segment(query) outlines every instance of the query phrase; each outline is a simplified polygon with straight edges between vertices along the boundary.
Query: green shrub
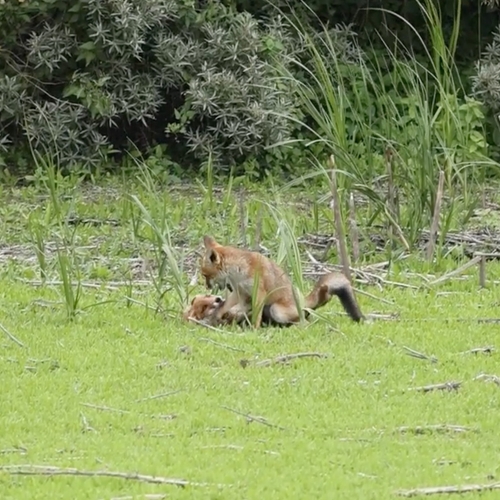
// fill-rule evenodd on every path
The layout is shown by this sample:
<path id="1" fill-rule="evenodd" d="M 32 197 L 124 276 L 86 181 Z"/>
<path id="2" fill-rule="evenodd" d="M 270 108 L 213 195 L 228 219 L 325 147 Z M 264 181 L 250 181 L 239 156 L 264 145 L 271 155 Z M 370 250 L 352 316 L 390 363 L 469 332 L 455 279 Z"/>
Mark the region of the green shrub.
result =
<path id="1" fill-rule="evenodd" d="M 59 164 L 70 168 L 97 165 L 108 159 L 113 150 L 124 153 L 133 143 L 144 152 L 159 144 L 169 143 L 177 161 L 187 163 L 203 159 L 211 152 L 216 165 L 230 165 L 263 154 L 265 145 L 288 139 L 294 127 L 287 117 L 294 114 L 295 108 L 286 87 L 276 81 L 276 72 L 270 61 L 276 58 L 286 65 L 287 58 L 301 48 L 293 42 L 279 16 L 260 24 L 247 13 L 238 13 L 217 2 L 197 2 L 190 0 L 79 0 L 69 10 L 64 0 L 28 0 L 2 6 L 0 13 L 0 32 L 2 39 L 0 58 L 0 145 L 3 163 L 18 163 L 19 156 L 29 152 L 28 143 L 34 150 L 56 156 Z"/>

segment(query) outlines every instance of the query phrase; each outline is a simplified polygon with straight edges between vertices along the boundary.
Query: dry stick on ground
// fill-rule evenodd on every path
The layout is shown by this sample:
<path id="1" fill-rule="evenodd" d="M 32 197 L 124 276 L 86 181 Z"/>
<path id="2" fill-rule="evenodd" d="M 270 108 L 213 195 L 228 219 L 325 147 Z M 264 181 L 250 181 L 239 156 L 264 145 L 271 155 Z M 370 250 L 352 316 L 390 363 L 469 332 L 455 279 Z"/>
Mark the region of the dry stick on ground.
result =
<path id="1" fill-rule="evenodd" d="M 492 346 L 486 346 L 488 347 L 483 347 L 475 348 L 465 351 L 458 353 L 461 354 L 475 354 L 480 353 L 491 354 L 496 349 Z"/>
<path id="2" fill-rule="evenodd" d="M 88 470 L 81 470 L 73 468 L 62 468 L 54 466 L 24 464 L 22 465 L 12 465 L 0 466 L 0 471 L 4 471 L 10 474 L 21 475 L 32 475 L 53 476 L 57 475 L 66 476 L 81 476 L 94 477 L 98 476 L 105 477 L 112 477 L 149 483 L 160 484 L 166 484 L 183 487 L 188 486 L 209 486 L 209 483 L 192 482 L 187 480 L 162 477 L 158 476 L 145 475 L 136 473 L 129 473 L 101 470 L 92 471 Z"/>
<path id="3" fill-rule="evenodd" d="M 285 430 L 285 428 L 281 426 L 269 423 L 264 417 L 258 416 L 253 416 L 247 413 L 241 412 L 238 410 L 228 407 L 224 405 L 221 405 L 222 408 L 234 413 L 245 417 L 250 422 L 256 422 L 267 426 L 270 427 L 278 428 L 282 430 Z"/>
<path id="4" fill-rule="evenodd" d="M 500 489 L 500 483 L 492 483 L 483 485 L 475 484 L 471 485 L 453 486 L 429 487 L 417 488 L 405 490 L 399 490 L 395 492 L 397 495 L 405 497 L 424 496 L 443 494 L 459 494 L 473 492 L 490 491 Z"/>
<path id="5" fill-rule="evenodd" d="M 171 395 L 178 394 L 176 393 L 182 392 L 182 389 L 177 389 L 179 390 L 175 390 L 168 392 L 154 395 L 136 400 L 137 403 L 156 399 L 167 397 Z"/>
<path id="6" fill-rule="evenodd" d="M 405 349 L 407 354 L 418 359 L 428 360 L 432 362 L 432 363 L 436 363 L 438 360 L 437 358 L 433 356 L 429 356 L 412 349 L 406 346 L 403 346 L 403 349 Z"/>
<path id="7" fill-rule="evenodd" d="M 113 497 L 109 500 L 137 500 L 141 498 L 145 500 L 162 500 L 167 498 L 167 496 L 168 495 L 159 493 L 160 494 L 144 494 L 139 497 L 137 496 L 130 496 L 130 495 L 118 497 Z"/>
<path id="8" fill-rule="evenodd" d="M 24 348 L 25 346 L 23 343 L 12 334 L 0 323 L 0 329 L 6 334 L 8 338 L 20 346 Z"/>
<path id="9" fill-rule="evenodd" d="M 8 454 L 13 453 L 26 454 L 28 450 L 26 448 L 19 446 L 20 447 L 8 448 L 0 450 L 0 454 Z"/>
<path id="10" fill-rule="evenodd" d="M 355 263 L 359 261 L 360 256 L 359 243 L 359 234 L 358 227 L 356 221 L 355 205 L 354 201 L 354 197 L 353 193 L 350 193 L 349 202 L 349 221 L 350 237 L 352 245 L 353 262 Z"/>
<path id="11" fill-rule="evenodd" d="M 95 409 L 97 410 L 113 412 L 123 414 L 128 414 L 133 413 L 129 410 L 124 410 L 100 405 L 96 405 L 88 403 L 80 403 L 81 405 L 86 407 Z M 157 419 L 172 420 L 178 417 L 174 414 L 161 414 L 155 415 L 149 414 L 139 413 L 139 415 L 145 416 L 150 418 Z"/>
<path id="12" fill-rule="evenodd" d="M 398 432 L 405 433 L 423 434 L 430 431 L 431 432 L 435 431 L 440 432 L 450 432 L 463 433 L 468 431 L 472 431 L 473 429 L 467 427 L 451 424 L 438 424 L 434 425 L 412 426 L 401 426 L 396 429 Z"/>
<path id="13" fill-rule="evenodd" d="M 430 261 L 432 260 L 434 253 L 437 231 L 438 231 L 440 215 L 441 211 L 441 205 L 443 196 L 444 184 L 445 175 L 442 169 L 439 174 L 438 186 L 437 190 L 433 216 L 431 224 L 430 233 L 427 248 L 427 260 Z"/>
<path id="14" fill-rule="evenodd" d="M 255 366 L 269 366 L 273 364 L 280 363 L 285 363 L 295 359 L 303 358 L 308 357 L 323 358 L 327 358 L 328 354 L 321 353 L 315 352 L 302 352 L 304 353 L 299 353 L 277 356 L 276 358 L 263 360 L 255 363 Z"/>
<path id="15" fill-rule="evenodd" d="M 407 390 L 411 391 L 430 392 L 436 390 L 457 390 L 461 386 L 462 382 L 450 381 L 452 382 L 447 382 L 443 383 L 424 386 L 420 387 L 410 388 Z"/>
<path id="16" fill-rule="evenodd" d="M 338 195 L 336 175 L 335 160 L 334 156 L 332 154 L 329 159 L 329 164 L 331 168 L 331 190 L 333 205 L 333 211 L 338 248 L 342 266 L 345 275 L 352 283 L 349 261 L 346 244 L 346 240 L 342 225 L 342 220 L 340 206 L 340 200 Z"/>
<path id="17" fill-rule="evenodd" d="M 480 256 L 476 256 L 467 263 L 452 271 L 429 283 L 429 285 L 434 285 L 443 283 L 467 270 L 468 269 L 474 266 L 480 262 L 481 258 Z"/>
<path id="18" fill-rule="evenodd" d="M 474 380 L 484 380 L 488 382 L 493 382 L 497 385 L 500 386 L 500 377 L 496 375 L 486 374 L 481 374 L 474 378 Z"/>

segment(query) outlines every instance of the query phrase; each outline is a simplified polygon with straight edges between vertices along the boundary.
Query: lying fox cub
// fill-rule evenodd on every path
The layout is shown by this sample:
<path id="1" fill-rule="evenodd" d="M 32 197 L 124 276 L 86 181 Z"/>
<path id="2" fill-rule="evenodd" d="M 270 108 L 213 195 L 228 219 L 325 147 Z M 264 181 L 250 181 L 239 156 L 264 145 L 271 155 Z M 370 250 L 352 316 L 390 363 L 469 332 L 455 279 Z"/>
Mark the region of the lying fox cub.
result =
<path id="1" fill-rule="evenodd" d="M 263 324 L 288 326 L 299 321 L 299 314 L 294 298 L 292 284 L 286 273 L 275 263 L 260 253 L 221 245 L 209 236 L 204 236 L 205 253 L 201 262 L 201 273 L 205 279 L 207 288 L 229 289 L 230 293 L 226 300 L 214 295 L 196 295 L 183 315 L 184 319 L 192 318 L 205 321 L 212 325 L 235 323 L 241 323 L 251 316 L 252 296 L 256 284 L 256 302 L 259 312 L 255 316 L 255 328 L 259 327 Z M 334 294 L 338 296 L 343 307 L 352 319 L 357 322 L 364 318 L 358 305 L 350 281 L 341 273 L 329 273 L 320 278 L 309 295 L 305 299 L 304 308 L 314 310 L 328 303 Z M 306 318 L 308 311 L 304 311 Z"/>

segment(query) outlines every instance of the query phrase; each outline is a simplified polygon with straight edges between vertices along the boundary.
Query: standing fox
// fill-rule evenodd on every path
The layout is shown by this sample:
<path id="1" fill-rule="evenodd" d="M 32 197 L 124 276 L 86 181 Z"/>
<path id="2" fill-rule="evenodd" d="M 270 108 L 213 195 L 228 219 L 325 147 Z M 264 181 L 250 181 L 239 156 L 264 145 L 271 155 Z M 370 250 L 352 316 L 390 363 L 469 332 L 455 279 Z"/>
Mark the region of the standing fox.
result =
<path id="1" fill-rule="evenodd" d="M 281 325 L 288 325 L 298 322 L 300 317 L 295 300 L 291 281 L 287 274 L 275 263 L 260 253 L 221 245 L 210 236 L 204 236 L 205 253 L 201 263 L 201 272 L 209 289 L 216 287 L 220 289 L 229 288 L 230 294 L 213 313 L 213 320 L 217 323 L 225 322 L 230 318 L 235 318 L 238 323 L 252 310 L 252 296 L 255 292 L 258 311 L 255 317 L 255 328 L 261 327 L 262 322 Z M 338 297 L 345 310 L 354 321 L 359 322 L 363 317 L 348 279 L 340 273 L 329 273 L 320 278 L 311 292 L 305 299 L 305 308 L 314 310 L 326 304 L 334 294 Z"/>

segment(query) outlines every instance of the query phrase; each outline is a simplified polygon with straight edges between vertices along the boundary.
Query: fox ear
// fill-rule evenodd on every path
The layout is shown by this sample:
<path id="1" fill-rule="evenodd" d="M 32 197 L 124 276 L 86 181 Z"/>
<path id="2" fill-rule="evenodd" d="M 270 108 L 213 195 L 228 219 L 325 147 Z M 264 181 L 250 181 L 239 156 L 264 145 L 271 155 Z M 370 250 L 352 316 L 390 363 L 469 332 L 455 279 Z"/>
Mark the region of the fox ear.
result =
<path id="1" fill-rule="evenodd" d="M 220 258 L 219 254 L 215 248 L 212 248 L 207 251 L 207 256 L 210 261 L 210 262 L 214 263 L 214 264 L 219 262 Z"/>
<path id="2" fill-rule="evenodd" d="M 206 235 L 203 237 L 204 247 L 208 249 L 218 246 L 218 244 L 214 238 L 208 235 Z"/>

